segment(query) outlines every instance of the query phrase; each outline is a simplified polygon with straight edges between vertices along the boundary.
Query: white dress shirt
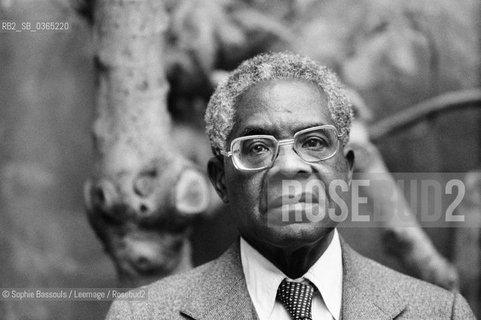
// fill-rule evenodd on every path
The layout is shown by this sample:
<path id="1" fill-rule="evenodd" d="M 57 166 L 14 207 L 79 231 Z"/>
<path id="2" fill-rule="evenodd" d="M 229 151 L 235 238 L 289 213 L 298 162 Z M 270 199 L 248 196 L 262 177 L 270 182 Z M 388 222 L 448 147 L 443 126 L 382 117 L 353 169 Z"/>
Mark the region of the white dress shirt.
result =
<path id="1" fill-rule="evenodd" d="M 240 239 L 240 249 L 242 265 L 246 281 L 248 291 L 257 313 L 260 320 L 289 320 L 291 319 L 287 311 L 281 303 L 276 300 L 276 296 L 278 288 L 283 279 L 288 277 L 242 238 Z M 342 297 L 342 256 L 340 243 L 338 234 L 335 228 L 332 240 L 325 252 L 305 274 L 300 279 L 289 279 L 296 281 L 308 280 L 315 285 L 317 289 L 314 294 L 312 304 L 312 320 L 339 320 L 340 316 Z"/>

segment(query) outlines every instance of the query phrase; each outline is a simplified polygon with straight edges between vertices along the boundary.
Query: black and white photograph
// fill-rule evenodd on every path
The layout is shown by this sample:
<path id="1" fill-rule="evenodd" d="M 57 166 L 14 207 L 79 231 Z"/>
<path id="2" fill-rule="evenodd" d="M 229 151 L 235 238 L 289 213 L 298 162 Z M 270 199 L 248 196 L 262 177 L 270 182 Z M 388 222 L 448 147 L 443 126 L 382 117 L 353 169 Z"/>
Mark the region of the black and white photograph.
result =
<path id="1" fill-rule="evenodd" d="M 0 0 L 0 320 L 227 320 L 443 320 L 481 320 L 481 1 L 473 0 Z"/>

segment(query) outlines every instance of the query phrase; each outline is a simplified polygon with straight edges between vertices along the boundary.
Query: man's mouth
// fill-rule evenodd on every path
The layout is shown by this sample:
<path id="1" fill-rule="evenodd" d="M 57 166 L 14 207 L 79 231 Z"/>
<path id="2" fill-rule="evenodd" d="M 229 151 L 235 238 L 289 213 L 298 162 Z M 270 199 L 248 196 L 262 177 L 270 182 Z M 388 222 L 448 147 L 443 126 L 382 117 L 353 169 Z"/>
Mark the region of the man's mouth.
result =
<path id="1" fill-rule="evenodd" d="M 285 195 L 268 201 L 268 209 L 271 209 L 281 207 L 285 205 L 294 205 L 299 203 L 314 204 L 318 204 L 318 200 L 319 200 L 317 195 L 313 193 L 301 193 L 303 194 L 291 195 Z"/>

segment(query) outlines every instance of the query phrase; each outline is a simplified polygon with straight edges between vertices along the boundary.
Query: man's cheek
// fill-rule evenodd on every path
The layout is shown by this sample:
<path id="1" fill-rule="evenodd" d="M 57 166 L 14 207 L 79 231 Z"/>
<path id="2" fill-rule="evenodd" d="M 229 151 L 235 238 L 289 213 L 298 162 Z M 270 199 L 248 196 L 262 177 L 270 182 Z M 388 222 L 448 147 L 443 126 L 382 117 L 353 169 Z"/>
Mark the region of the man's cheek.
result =
<path id="1" fill-rule="evenodd" d="M 258 212 L 263 199 L 265 198 L 265 192 L 263 192 L 262 181 L 259 177 L 253 176 L 239 184 L 239 194 L 241 194 L 240 200 L 244 206 L 246 208 L 252 211 Z"/>
<path id="2" fill-rule="evenodd" d="M 343 155 L 339 154 L 339 157 L 343 157 L 337 160 L 339 161 L 335 161 L 335 167 L 334 165 L 335 173 L 338 175 L 347 176 L 346 174 L 349 170 L 347 161 L 344 157 Z"/>
<path id="3" fill-rule="evenodd" d="M 238 201 L 245 201 L 249 202 L 249 200 L 253 199 L 258 197 L 260 190 L 257 183 L 250 178 L 246 178 L 241 176 L 228 180 L 227 182 L 230 193 L 232 197 L 238 199 Z"/>

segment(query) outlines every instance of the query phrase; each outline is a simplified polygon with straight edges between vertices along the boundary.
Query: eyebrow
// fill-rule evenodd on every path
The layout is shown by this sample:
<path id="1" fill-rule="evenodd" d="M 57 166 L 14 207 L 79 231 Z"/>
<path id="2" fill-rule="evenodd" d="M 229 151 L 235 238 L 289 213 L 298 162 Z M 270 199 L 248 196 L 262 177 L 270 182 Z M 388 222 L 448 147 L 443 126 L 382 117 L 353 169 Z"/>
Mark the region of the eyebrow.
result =
<path id="1" fill-rule="evenodd" d="M 239 136 L 259 135 L 274 135 L 274 131 L 269 129 L 270 128 L 254 127 L 247 127 L 243 129 Z"/>
<path id="2" fill-rule="evenodd" d="M 243 136 L 256 135 L 270 135 L 275 136 L 276 132 L 274 129 L 268 127 L 248 126 L 242 130 L 239 136 L 239 137 Z M 314 123 L 302 124 L 304 125 L 294 127 L 293 134 L 299 131 L 309 128 L 328 124 L 327 123 L 323 123 L 315 122 L 317 123 L 312 122 Z"/>

